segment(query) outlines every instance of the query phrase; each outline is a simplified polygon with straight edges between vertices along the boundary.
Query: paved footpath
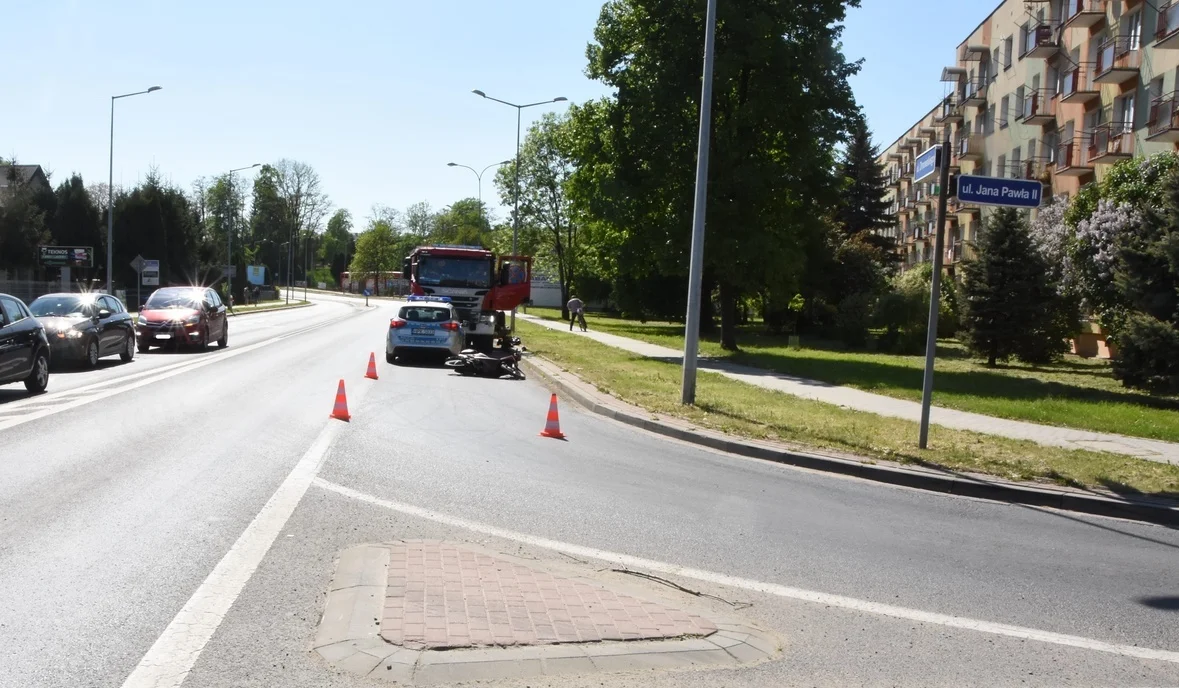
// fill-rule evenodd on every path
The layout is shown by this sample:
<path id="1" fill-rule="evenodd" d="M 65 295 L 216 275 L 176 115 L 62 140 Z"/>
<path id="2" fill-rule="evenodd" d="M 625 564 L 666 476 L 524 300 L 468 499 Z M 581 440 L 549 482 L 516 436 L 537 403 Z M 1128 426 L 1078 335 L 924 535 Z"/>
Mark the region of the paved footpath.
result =
<path id="1" fill-rule="evenodd" d="M 1170 442 L 1030 423 L 933 406 L 930 423 L 944 427 L 1031 441 L 1042 445 L 1110 452 L 1179 466 L 1179 444 Z M 803 398 L 829 403 L 842 407 L 916 422 L 920 420 L 921 405 L 917 402 L 898 399 L 851 388 L 784 374 L 716 359 L 700 358 L 699 367 L 745 383 Z M 683 354 L 677 350 L 629 338 L 590 330 L 584 333 L 577 331 L 571 333 L 646 357 L 679 360 Z M 529 322 L 560 331 L 567 331 L 567 324 L 520 314 Z"/>

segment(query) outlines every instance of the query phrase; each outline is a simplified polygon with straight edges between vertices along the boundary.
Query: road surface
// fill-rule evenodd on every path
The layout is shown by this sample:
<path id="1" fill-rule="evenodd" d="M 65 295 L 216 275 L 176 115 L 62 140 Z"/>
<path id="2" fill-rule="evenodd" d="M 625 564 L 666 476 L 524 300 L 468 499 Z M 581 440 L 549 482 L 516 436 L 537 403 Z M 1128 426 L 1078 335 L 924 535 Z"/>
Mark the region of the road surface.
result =
<path id="1" fill-rule="evenodd" d="M 692 590 L 751 605 L 737 611 L 781 636 L 783 659 L 739 670 L 600 675 L 503 683 L 507 685 L 729 685 L 1179 685 L 1179 530 L 932 494 L 737 458 L 656 437 L 564 405 L 559 409 L 567 443 L 539 437 L 550 394 L 537 383 L 462 378 L 434 365 L 390 366 L 381 358 L 386 324 L 395 304 L 318 295 L 314 307 L 232 319 L 229 349 L 200 354 L 151 352 L 126 365 L 105 362 L 97 371 L 54 373 L 48 394 L 31 402 L 18 387 L 0 391 L 0 686 L 276 686 L 375 685 L 334 671 L 309 652 L 336 554 L 353 544 L 415 537 L 473 542 L 541 560 L 557 558 L 603 569 L 619 556 Z M 339 379 L 346 380 L 352 422 L 328 418 Z M 141 662 L 176 672 L 176 680 L 150 683 Z M 380 380 L 362 379 L 370 351 L 377 353 Z"/>

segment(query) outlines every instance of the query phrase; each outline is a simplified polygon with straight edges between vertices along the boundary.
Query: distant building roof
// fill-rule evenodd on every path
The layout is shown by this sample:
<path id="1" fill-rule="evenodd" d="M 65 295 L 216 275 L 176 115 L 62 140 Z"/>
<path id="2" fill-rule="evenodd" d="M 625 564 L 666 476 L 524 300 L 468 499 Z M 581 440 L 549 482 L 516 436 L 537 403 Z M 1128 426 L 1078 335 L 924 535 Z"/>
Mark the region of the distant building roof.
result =
<path id="1" fill-rule="evenodd" d="M 15 170 L 17 180 L 23 184 L 31 183 L 39 179 L 41 183 L 48 187 L 48 181 L 40 165 L 0 165 L 0 188 L 6 188 L 12 184 L 11 179 L 13 170 Z"/>

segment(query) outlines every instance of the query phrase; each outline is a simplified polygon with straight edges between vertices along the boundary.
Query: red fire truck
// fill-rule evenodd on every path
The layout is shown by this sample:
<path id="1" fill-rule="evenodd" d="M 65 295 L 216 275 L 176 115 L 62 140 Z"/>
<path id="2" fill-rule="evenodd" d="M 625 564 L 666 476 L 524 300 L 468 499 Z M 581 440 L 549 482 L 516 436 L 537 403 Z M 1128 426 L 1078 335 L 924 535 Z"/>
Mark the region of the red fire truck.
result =
<path id="1" fill-rule="evenodd" d="M 411 295 L 448 297 L 461 318 L 468 346 L 483 351 L 490 351 L 498 338 L 506 346 L 511 335 L 505 314 L 530 299 L 531 258 L 520 256 L 498 256 L 479 246 L 433 245 L 415 248 L 404 260 L 402 274 L 409 281 Z"/>

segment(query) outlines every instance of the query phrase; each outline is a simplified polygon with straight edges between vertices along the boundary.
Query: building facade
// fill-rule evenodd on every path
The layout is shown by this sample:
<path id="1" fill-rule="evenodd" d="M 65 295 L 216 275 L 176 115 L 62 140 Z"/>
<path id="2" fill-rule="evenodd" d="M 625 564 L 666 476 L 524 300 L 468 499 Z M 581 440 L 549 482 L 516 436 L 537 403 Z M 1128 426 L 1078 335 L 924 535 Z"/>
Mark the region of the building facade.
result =
<path id="1" fill-rule="evenodd" d="M 890 233 L 898 242 L 906 267 L 931 259 L 937 222 L 932 180 L 915 184 L 912 173 L 916 156 L 941 141 L 948 126 L 951 143 L 949 159 L 952 172 L 1040 180 L 1053 195 L 1072 195 L 1084 185 L 1101 179 L 1112 164 L 1126 158 L 1176 149 L 1179 133 L 1179 0 L 1005 0 L 963 41 L 942 74 L 947 96 L 905 133 L 881 152 L 896 222 Z M 972 243 L 989 209 L 951 200 L 944 227 L 945 263 L 952 274 L 960 261 L 970 256 Z"/>

